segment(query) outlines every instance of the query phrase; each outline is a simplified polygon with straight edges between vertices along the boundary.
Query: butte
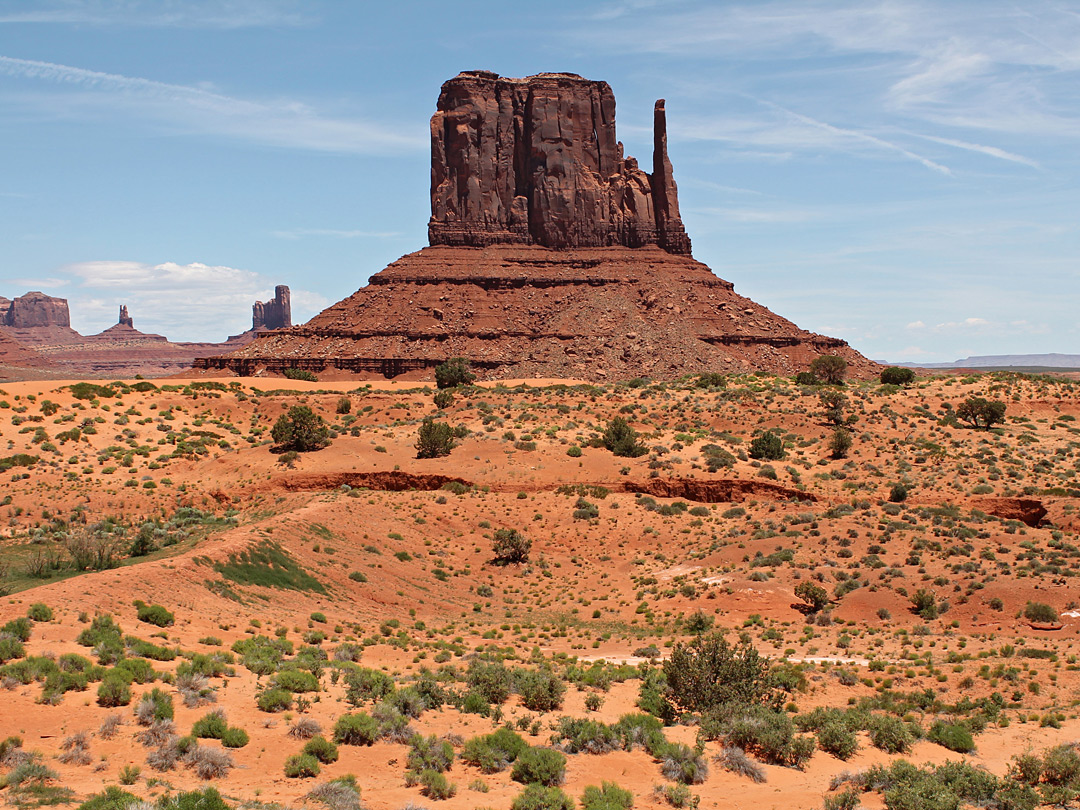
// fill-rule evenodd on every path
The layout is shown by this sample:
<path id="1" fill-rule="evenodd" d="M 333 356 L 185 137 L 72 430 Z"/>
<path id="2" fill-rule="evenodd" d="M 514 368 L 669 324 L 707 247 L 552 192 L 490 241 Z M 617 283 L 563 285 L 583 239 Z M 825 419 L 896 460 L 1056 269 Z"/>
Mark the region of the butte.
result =
<path id="1" fill-rule="evenodd" d="M 196 361 L 196 368 L 226 370 L 245 376 L 294 368 L 320 372 L 337 370 L 365 377 L 425 377 L 448 357 L 467 357 L 482 378 L 566 378 L 618 380 L 642 376 L 668 378 L 703 371 L 795 373 L 823 354 L 841 355 L 857 375 L 876 367 L 841 340 L 807 332 L 743 296 L 691 255 L 691 243 L 680 216 L 676 184 L 668 155 L 664 100 L 655 102 L 652 174 L 643 171 L 615 137 L 615 98 L 608 84 L 567 73 L 545 73 L 518 80 L 483 71 L 467 71 L 444 83 L 431 124 L 431 209 L 429 246 L 401 258 L 370 278 L 368 285 L 301 325 L 264 334 L 236 352 Z"/>

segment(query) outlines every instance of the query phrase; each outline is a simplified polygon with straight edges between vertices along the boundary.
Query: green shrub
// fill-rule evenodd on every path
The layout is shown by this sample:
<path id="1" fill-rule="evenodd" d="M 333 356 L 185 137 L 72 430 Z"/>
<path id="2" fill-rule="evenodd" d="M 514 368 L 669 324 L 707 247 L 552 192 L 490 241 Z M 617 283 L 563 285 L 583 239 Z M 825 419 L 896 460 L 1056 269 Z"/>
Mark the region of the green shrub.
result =
<path id="1" fill-rule="evenodd" d="M 54 612 L 50 607 L 43 603 L 38 602 L 31 605 L 27 613 L 27 617 L 33 621 L 38 622 L 48 622 L 52 620 L 54 616 Z"/>
<path id="2" fill-rule="evenodd" d="M 929 621 L 937 618 L 939 611 L 936 596 L 933 592 L 927 589 L 919 589 L 911 598 L 914 611 L 922 618 Z"/>
<path id="3" fill-rule="evenodd" d="M 609 420 L 602 438 L 602 443 L 604 447 L 618 457 L 640 457 L 648 452 L 647 448 L 638 441 L 637 433 L 624 418 L 617 416 Z"/>
<path id="4" fill-rule="evenodd" d="M 293 450 L 301 452 L 315 451 L 330 444 L 329 429 L 322 417 L 314 413 L 308 406 L 297 405 L 291 407 L 287 413 L 280 416 L 273 427 L 271 433 L 272 438 L 281 450 Z"/>
<path id="5" fill-rule="evenodd" d="M 495 773 L 503 770 L 516 760 L 519 755 L 530 747 L 526 741 L 510 729 L 504 727 L 490 734 L 472 738 L 466 741 L 461 757 L 463 761 L 475 765 L 484 773 Z"/>
<path id="6" fill-rule="evenodd" d="M 138 797 L 114 785 L 106 786 L 102 793 L 93 795 L 79 806 L 77 810 L 125 810 L 139 801 Z M 129 785 L 135 782 L 122 782 Z"/>
<path id="7" fill-rule="evenodd" d="M 352 706 L 358 706 L 368 701 L 377 700 L 391 694 L 394 689 L 394 680 L 388 675 L 380 671 L 368 668 L 359 667 L 349 671 L 345 677 L 347 689 L 346 694 L 346 699 Z"/>
<path id="8" fill-rule="evenodd" d="M 969 423 L 973 428 L 988 430 L 994 425 L 1004 421 L 1006 410 L 1006 403 L 999 401 L 990 401 L 980 397 L 970 397 L 958 405 L 954 412 L 957 419 Z"/>
<path id="9" fill-rule="evenodd" d="M 662 774 L 669 780 L 686 784 L 700 784 L 706 780 L 708 773 L 708 768 L 702 756 L 694 749 L 687 745 L 680 743 L 669 743 L 655 753 L 660 758 Z"/>
<path id="10" fill-rule="evenodd" d="M 570 445 L 566 451 L 566 456 L 573 458 L 580 458 L 583 453 L 581 447 L 575 444 L 576 445 Z"/>
<path id="11" fill-rule="evenodd" d="M 121 674 L 110 673 L 102 680 L 97 692 L 97 701 L 100 706 L 107 707 L 115 707 L 128 705 L 132 697 L 131 689 L 127 678 Z"/>
<path id="12" fill-rule="evenodd" d="M 248 734 L 244 729 L 236 727 L 227 727 L 221 735 L 220 739 L 224 747 L 232 749 L 241 748 L 245 746 L 250 742 L 250 738 Z"/>
<path id="13" fill-rule="evenodd" d="M 448 408 L 454 403 L 454 394 L 449 390 L 439 390 L 434 394 L 433 401 L 436 407 L 441 410 Z"/>
<path id="14" fill-rule="evenodd" d="M 287 379 L 294 380 L 299 380 L 313 382 L 318 382 L 318 377 L 313 372 L 306 370 L 295 368 L 285 368 L 282 373 Z"/>
<path id="15" fill-rule="evenodd" d="M 117 396 L 116 392 L 113 388 L 91 383 L 81 382 L 69 386 L 74 398 L 80 400 L 86 400 L 110 398 Z"/>
<path id="16" fill-rule="evenodd" d="M 698 637 L 688 644 L 680 642 L 675 645 L 663 668 L 672 702 L 687 711 L 701 713 L 729 704 L 750 705 L 769 703 L 774 705 L 779 699 L 770 679 L 771 665 L 747 640 L 733 648 L 720 633 Z"/>
<path id="17" fill-rule="evenodd" d="M 430 798 L 437 800 L 444 800 L 453 797 L 456 793 L 456 785 L 450 782 L 443 773 L 432 769 L 426 769 L 419 774 L 419 781 L 423 794 Z"/>
<path id="18" fill-rule="evenodd" d="M 318 759 L 312 755 L 306 754 L 294 754 L 287 758 L 284 767 L 285 776 L 291 778 L 312 778 L 319 775 L 320 770 L 320 765 Z"/>
<path id="19" fill-rule="evenodd" d="M 522 563 L 527 561 L 532 547 L 532 540 L 528 538 L 515 529 L 501 528 L 495 531 L 492 541 L 492 549 L 495 556 L 495 561 L 506 564 Z"/>
<path id="20" fill-rule="evenodd" d="M 931 727 L 927 735 L 928 740 L 955 752 L 968 753 L 975 749 L 974 741 L 971 732 L 964 726 L 946 723 L 942 721 L 936 721 Z"/>
<path id="21" fill-rule="evenodd" d="M 1057 611 L 1049 605 L 1044 603 L 1028 601 L 1024 609 L 1024 616 L 1028 621 L 1042 623 L 1056 623 L 1059 617 Z"/>
<path id="22" fill-rule="evenodd" d="M 21 617 L 10 621 L 3 625 L 0 629 L 0 633 L 4 633 L 9 635 L 22 642 L 26 642 L 30 640 L 32 629 L 32 623 L 30 619 L 25 617 Z"/>
<path id="23" fill-rule="evenodd" d="M 294 693 L 303 693 L 319 691 L 319 681 L 311 672 L 300 670 L 282 670 L 273 677 L 273 686 Z"/>
<path id="24" fill-rule="evenodd" d="M 408 769 L 417 772 L 432 770 L 440 773 L 450 769 L 455 755 L 453 745 L 445 740 L 440 740 L 434 736 L 425 737 L 417 734 L 412 740 L 406 764 Z"/>
<path id="25" fill-rule="evenodd" d="M 339 757 L 338 747 L 335 743 L 325 738 L 320 735 L 316 735 L 309 740 L 302 749 L 302 753 L 313 756 L 322 763 L 329 764 L 337 761 Z"/>
<path id="26" fill-rule="evenodd" d="M 766 431 L 751 441 L 747 454 L 753 459 L 768 460 L 779 460 L 784 458 L 785 454 L 781 438 L 771 431 Z"/>
<path id="27" fill-rule="evenodd" d="M 25 647 L 18 639 L 10 636 L 0 636 L 0 664 L 4 664 L 11 660 L 25 657 Z"/>
<path id="28" fill-rule="evenodd" d="M 157 810 L 233 810 L 226 803 L 217 790 L 212 787 L 207 787 L 200 791 L 185 792 L 164 796 L 158 801 Z"/>
<path id="29" fill-rule="evenodd" d="M 260 693 L 257 699 L 257 706 L 262 711 L 270 713 L 274 713 L 289 710 L 292 705 L 292 694 L 284 689 L 274 688 L 269 688 Z"/>
<path id="30" fill-rule="evenodd" d="M 858 742 L 855 734 L 844 722 L 834 719 L 825 722 L 817 732 L 818 745 L 824 751 L 833 755 L 842 760 L 848 760 L 858 750 Z"/>
<path id="31" fill-rule="evenodd" d="M 149 692 L 143 694 L 135 709 L 136 716 L 140 725 L 149 725 L 158 721 L 174 719 L 174 708 L 171 695 L 156 687 Z"/>
<path id="32" fill-rule="evenodd" d="M 334 727 L 333 738 L 336 743 L 347 745 L 372 745 L 380 736 L 379 723 L 367 713 L 360 713 L 346 714 L 339 717 Z"/>
<path id="33" fill-rule="evenodd" d="M 436 458 L 449 455 L 454 445 L 452 428 L 446 422 L 436 422 L 430 415 L 422 421 L 415 446 L 418 459 Z"/>
<path id="34" fill-rule="evenodd" d="M 194 723 L 192 728 L 191 735 L 197 738 L 204 739 L 221 739 L 228 727 L 224 713 L 220 710 L 216 710 L 205 715 Z"/>
<path id="35" fill-rule="evenodd" d="M 909 368 L 891 366 L 883 369 L 880 374 L 880 383 L 887 385 L 894 385 L 903 386 L 909 384 L 915 380 L 915 372 Z"/>
<path id="36" fill-rule="evenodd" d="M 630 810 L 633 806 L 633 793 L 629 790 L 619 787 L 616 783 L 604 781 L 601 787 L 592 785 L 586 786 L 581 797 L 581 810 Z"/>
<path id="37" fill-rule="evenodd" d="M 548 787 L 538 784 L 530 784 L 519 794 L 514 799 L 511 805 L 511 810 L 575 810 L 575 805 L 572 799 L 568 796 L 558 787 Z"/>
<path id="38" fill-rule="evenodd" d="M 535 783 L 543 785 L 552 786 L 561 784 L 565 778 L 566 758 L 563 754 L 553 749 L 538 747 L 530 747 L 520 753 L 514 762 L 511 777 L 515 781 L 528 784 Z"/>
<path id="39" fill-rule="evenodd" d="M 442 389 L 471 384 L 475 379 L 475 374 L 471 373 L 469 360 L 459 357 L 454 357 L 435 367 L 435 375 L 437 387 Z"/>
<path id="40" fill-rule="evenodd" d="M 515 688 L 521 697 L 522 703 L 526 708 L 533 711 L 548 712 L 561 708 L 566 687 L 561 678 L 549 671 L 520 669 L 515 672 Z"/>
<path id="41" fill-rule="evenodd" d="M 869 722 L 868 727 L 871 744 L 875 747 L 889 754 L 906 753 L 914 743 L 914 739 L 907 725 L 898 718 L 882 715 L 875 715 Z"/>
<path id="42" fill-rule="evenodd" d="M 137 616 L 139 620 L 159 627 L 167 627 L 173 624 L 175 619 L 174 614 L 161 605 L 147 605 L 141 602 L 136 603 L 137 611 Z"/>
<path id="43" fill-rule="evenodd" d="M 847 361 L 837 355 L 823 355 L 816 358 L 810 363 L 809 370 L 817 379 L 829 384 L 839 384 L 843 382 L 847 368 Z"/>

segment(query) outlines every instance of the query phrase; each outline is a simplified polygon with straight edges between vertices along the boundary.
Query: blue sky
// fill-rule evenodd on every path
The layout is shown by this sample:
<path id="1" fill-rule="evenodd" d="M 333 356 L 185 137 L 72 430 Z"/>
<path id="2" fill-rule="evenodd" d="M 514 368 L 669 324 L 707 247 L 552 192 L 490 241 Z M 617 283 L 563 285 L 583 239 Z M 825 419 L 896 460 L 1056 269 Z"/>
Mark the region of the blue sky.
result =
<path id="1" fill-rule="evenodd" d="M 974 354 L 1080 351 L 1080 165 L 1080 1 L 703 2 L 650 0 L 542 3 L 183 0 L 2 0 L 0 9 L 0 296 L 38 289 L 70 299 L 74 327 L 91 334 L 114 323 L 119 303 L 129 304 L 137 327 L 181 340 L 220 339 L 248 328 L 252 300 L 269 298 L 276 283 L 291 285 L 297 321 L 350 294 L 387 263 L 426 244 L 429 170 L 428 122 L 442 82 L 461 70 L 481 68 L 512 76 L 566 70 L 611 83 L 617 99 L 619 138 L 648 167 L 652 102 L 667 98 L 670 150 L 694 255 L 745 294 L 808 329 L 844 338 L 871 358 L 894 361 L 946 361 Z"/>

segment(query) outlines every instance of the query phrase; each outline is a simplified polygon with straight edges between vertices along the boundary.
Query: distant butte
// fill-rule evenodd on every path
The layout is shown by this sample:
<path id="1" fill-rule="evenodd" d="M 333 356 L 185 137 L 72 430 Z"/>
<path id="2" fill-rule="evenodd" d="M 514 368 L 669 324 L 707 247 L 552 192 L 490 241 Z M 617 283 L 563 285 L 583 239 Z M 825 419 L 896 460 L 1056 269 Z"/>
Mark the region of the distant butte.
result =
<path id="1" fill-rule="evenodd" d="M 807 332 L 743 296 L 691 256 L 691 243 L 680 216 L 677 188 L 668 154 L 664 100 L 654 106 L 653 172 L 644 172 L 615 137 L 615 99 L 608 84 L 567 73 L 545 73 L 523 79 L 504 78 L 487 71 L 467 71 L 444 83 L 431 124 L 431 216 L 428 227 L 430 246 L 403 257 L 369 279 L 369 284 L 304 324 L 264 334 L 234 353 L 196 360 L 197 368 L 249 375 L 295 368 L 382 377 L 430 377 L 433 367 L 453 356 L 468 357 L 484 378 L 539 377 L 618 379 L 645 376 L 668 378 L 703 371 L 794 373 L 822 354 L 843 355 L 855 373 L 869 373 L 875 366 L 840 340 Z"/>

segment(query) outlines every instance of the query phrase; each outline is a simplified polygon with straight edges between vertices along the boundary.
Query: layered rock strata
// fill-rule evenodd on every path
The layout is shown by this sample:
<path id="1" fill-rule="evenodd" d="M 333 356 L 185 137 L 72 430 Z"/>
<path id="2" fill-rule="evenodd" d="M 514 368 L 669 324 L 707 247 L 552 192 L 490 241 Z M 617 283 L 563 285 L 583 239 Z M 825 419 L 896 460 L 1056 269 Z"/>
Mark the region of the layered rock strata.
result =
<path id="1" fill-rule="evenodd" d="M 843 341 L 807 332 L 734 291 L 732 285 L 689 256 L 671 254 L 657 247 L 552 249 L 527 245 L 494 245 L 483 248 L 433 246 L 405 256 L 371 278 L 368 285 L 301 326 L 265 333 L 236 353 L 198 360 L 195 367 L 249 375 L 294 367 L 319 372 L 336 370 L 364 375 L 392 377 L 411 372 L 423 375 L 451 356 L 465 356 L 487 378 L 560 377 L 615 380 L 644 375 L 667 378 L 694 371 L 742 371 L 760 369 L 787 374 L 802 370 L 819 354 L 841 354 L 856 370 L 870 371 L 874 367 Z"/>
<path id="2" fill-rule="evenodd" d="M 444 83 L 431 124 L 432 152 L 430 246 L 405 256 L 370 278 L 369 284 L 301 326 L 264 333 L 238 352 L 197 361 L 196 368 L 249 375 L 295 368 L 369 376 L 430 378 L 433 367 L 453 356 L 467 357 L 486 378 L 551 377 L 618 380 L 639 376 L 672 377 L 691 372 L 764 370 L 785 375 L 805 369 L 816 356 L 835 353 L 846 358 L 855 373 L 869 373 L 876 367 L 840 340 L 809 333 L 741 295 L 692 256 L 679 211 L 677 187 L 668 155 L 664 101 L 655 103 L 653 173 L 646 173 L 624 154 L 615 134 L 615 102 L 609 85 L 570 74 L 552 73 L 512 80 L 485 71 L 470 71 Z"/>

